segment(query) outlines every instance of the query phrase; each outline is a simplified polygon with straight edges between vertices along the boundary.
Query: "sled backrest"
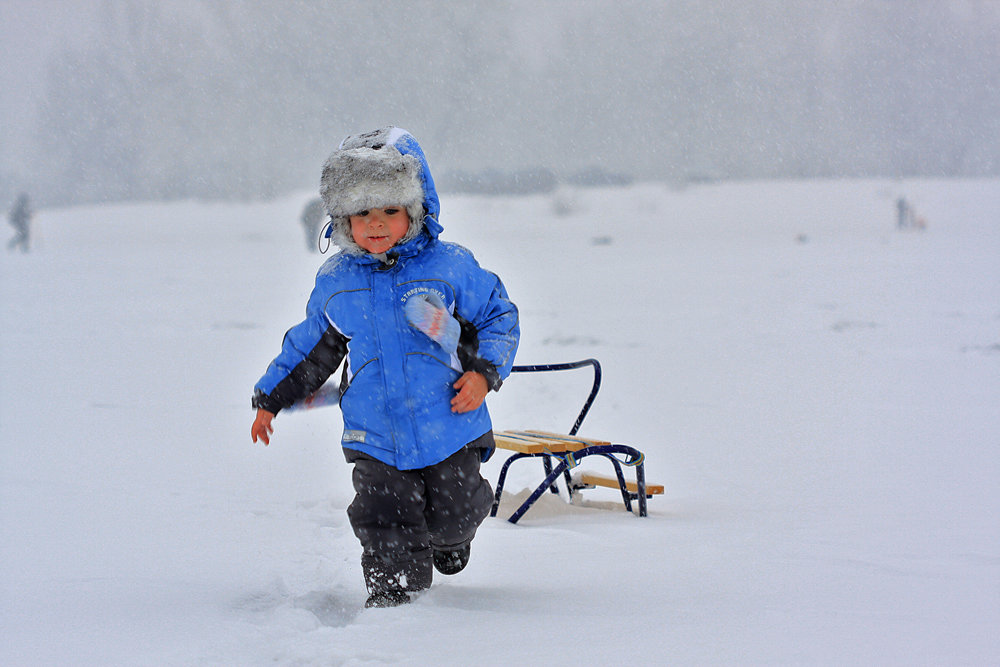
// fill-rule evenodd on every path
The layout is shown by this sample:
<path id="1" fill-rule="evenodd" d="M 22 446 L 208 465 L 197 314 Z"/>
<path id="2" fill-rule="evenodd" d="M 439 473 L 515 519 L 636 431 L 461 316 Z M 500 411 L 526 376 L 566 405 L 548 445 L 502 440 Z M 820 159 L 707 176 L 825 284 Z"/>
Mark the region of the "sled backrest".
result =
<path id="1" fill-rule="evenodd" d="M 556 371 L 578 369 L 589 365 L 593 367 L 594 373 L 594 378 L 591 391 L 582 408 L 573 426 L 569 431 L 569 436 L 575 436 L 595 400 L 601 384 L 601 364 L 595 359 L 591 358 L 578 361 L 553 364 L 531 365 L 514 365 L 511 370 L 515 373 Z"/>

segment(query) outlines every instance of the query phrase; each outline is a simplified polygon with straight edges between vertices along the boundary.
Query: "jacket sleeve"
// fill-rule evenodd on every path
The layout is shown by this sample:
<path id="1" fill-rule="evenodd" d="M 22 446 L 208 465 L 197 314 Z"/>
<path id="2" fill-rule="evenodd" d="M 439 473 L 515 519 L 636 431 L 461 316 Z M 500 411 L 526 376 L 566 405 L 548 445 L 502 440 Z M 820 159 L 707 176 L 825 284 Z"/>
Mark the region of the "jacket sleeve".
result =
<path id="1" fill-rule="evenodd" d="M 498 276 L 483 269 L 470 257 L 473 267 L 458 297 L 456 305 L 456 316 L 462 327 L 458 353 L 464 369 L 482 373 L 493 391 L 499 390 L 503 380 L 510 374 L 520 337 L 518 309 L 510 299 L 502 282 Z"/>
<path id="2" fill-rule="evenodd" d="M 255 386 L 252 404 L 253 408 L 262 408 L 275 414 L 308 396 L 322 385 L 336 371 L 347 352 L 347 340 L 325 317 L 320 303 L 325 301 L 317 284 L 310 299 L 305 320 L 287 331 L 284 337 L 281 351 Z"/>

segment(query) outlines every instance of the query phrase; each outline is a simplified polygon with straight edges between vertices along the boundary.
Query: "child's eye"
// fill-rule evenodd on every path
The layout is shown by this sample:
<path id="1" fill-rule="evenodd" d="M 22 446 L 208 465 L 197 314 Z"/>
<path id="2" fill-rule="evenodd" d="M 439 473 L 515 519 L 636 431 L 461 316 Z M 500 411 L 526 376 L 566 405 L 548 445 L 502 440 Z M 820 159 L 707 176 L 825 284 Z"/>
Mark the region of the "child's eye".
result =
<path id="1" fill-rule="evenodd" d="M 356 217 L 367 217 L 371 211 L 367 210 L 363 210 L 355 214 Z"/>
<path id="2" fill-rule="evenodd" d="M 385 214 L 388 215 L 394 215 L 398 213 L 401 209 L 393 207 L 389 207 L 385 209 L 384 210 Z"/>

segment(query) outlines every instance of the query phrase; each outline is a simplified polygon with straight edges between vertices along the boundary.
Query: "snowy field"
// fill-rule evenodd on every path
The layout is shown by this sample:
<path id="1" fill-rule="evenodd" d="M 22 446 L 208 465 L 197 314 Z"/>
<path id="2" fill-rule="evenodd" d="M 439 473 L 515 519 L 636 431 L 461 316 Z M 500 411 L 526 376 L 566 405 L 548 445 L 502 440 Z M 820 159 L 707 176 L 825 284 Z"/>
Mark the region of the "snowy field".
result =
<path id="1" fill-rule="evenodd" d="M 350 470 L 339 449 L 340 417 L 336 407 L 279 416 L 270 448 L 250 444 L 250 389 L 280 345 L 284 331 L 300 319 L 320 256 L 308 253 L 297 219 L 309 192 L 265 204 L 153 203 L 41 210 L 31 254 L 2 254 L 2 355 L 0 369 L 0 665 L 547 665 L 646 664 L 995 665 L 1000 663 L 1000 204 L 1000 180 L 922 181 L 755 182 L 673 188 L 659 184 L 511 199 L 443 196 L 443 238 L 465 244 L 504 279 L 522 315 L 521 365 L 597 357 L 605 368 L 603 389 L 581 432 L 632 444 L 646 451 L 648 480 L 666 485 L 645 520 L 626 514 L 607 490 L 587 491 L 581 506 L 548 495 L 517 525 L 489 518 L 480 530 L 467 571 L 435 582 L 413 605 L 367 611 L 357 543 L 346 520 Z M 587 369 L 546 376 L 514 375 L 490 401 L 496 426 L 568 430 L 590 385 Z M 895 229 L 895 199 L 903 194 L 926 220 L 925 231 Z M 538 482 L 540 463 L 515 464 L 508 488 L 516 494 Z M 495 483 L 502 456 L 484 466 Z"/>

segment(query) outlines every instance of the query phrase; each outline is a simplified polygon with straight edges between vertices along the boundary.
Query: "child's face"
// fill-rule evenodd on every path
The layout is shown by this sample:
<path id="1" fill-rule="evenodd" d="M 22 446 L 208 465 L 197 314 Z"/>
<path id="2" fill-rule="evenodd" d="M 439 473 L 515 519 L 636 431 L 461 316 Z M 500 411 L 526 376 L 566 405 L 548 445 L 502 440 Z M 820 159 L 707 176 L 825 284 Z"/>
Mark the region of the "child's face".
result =
<path id="1" fill-rule="evenodd" d="M 409 218 L 405 208 L 394 206 L 368 209 L 350 217 L 351 230 L 354 241 L 362 248 L 370 253 L 377 254 L 384 253 L 394 246 L 407 232 L 409 225 Z"/>

